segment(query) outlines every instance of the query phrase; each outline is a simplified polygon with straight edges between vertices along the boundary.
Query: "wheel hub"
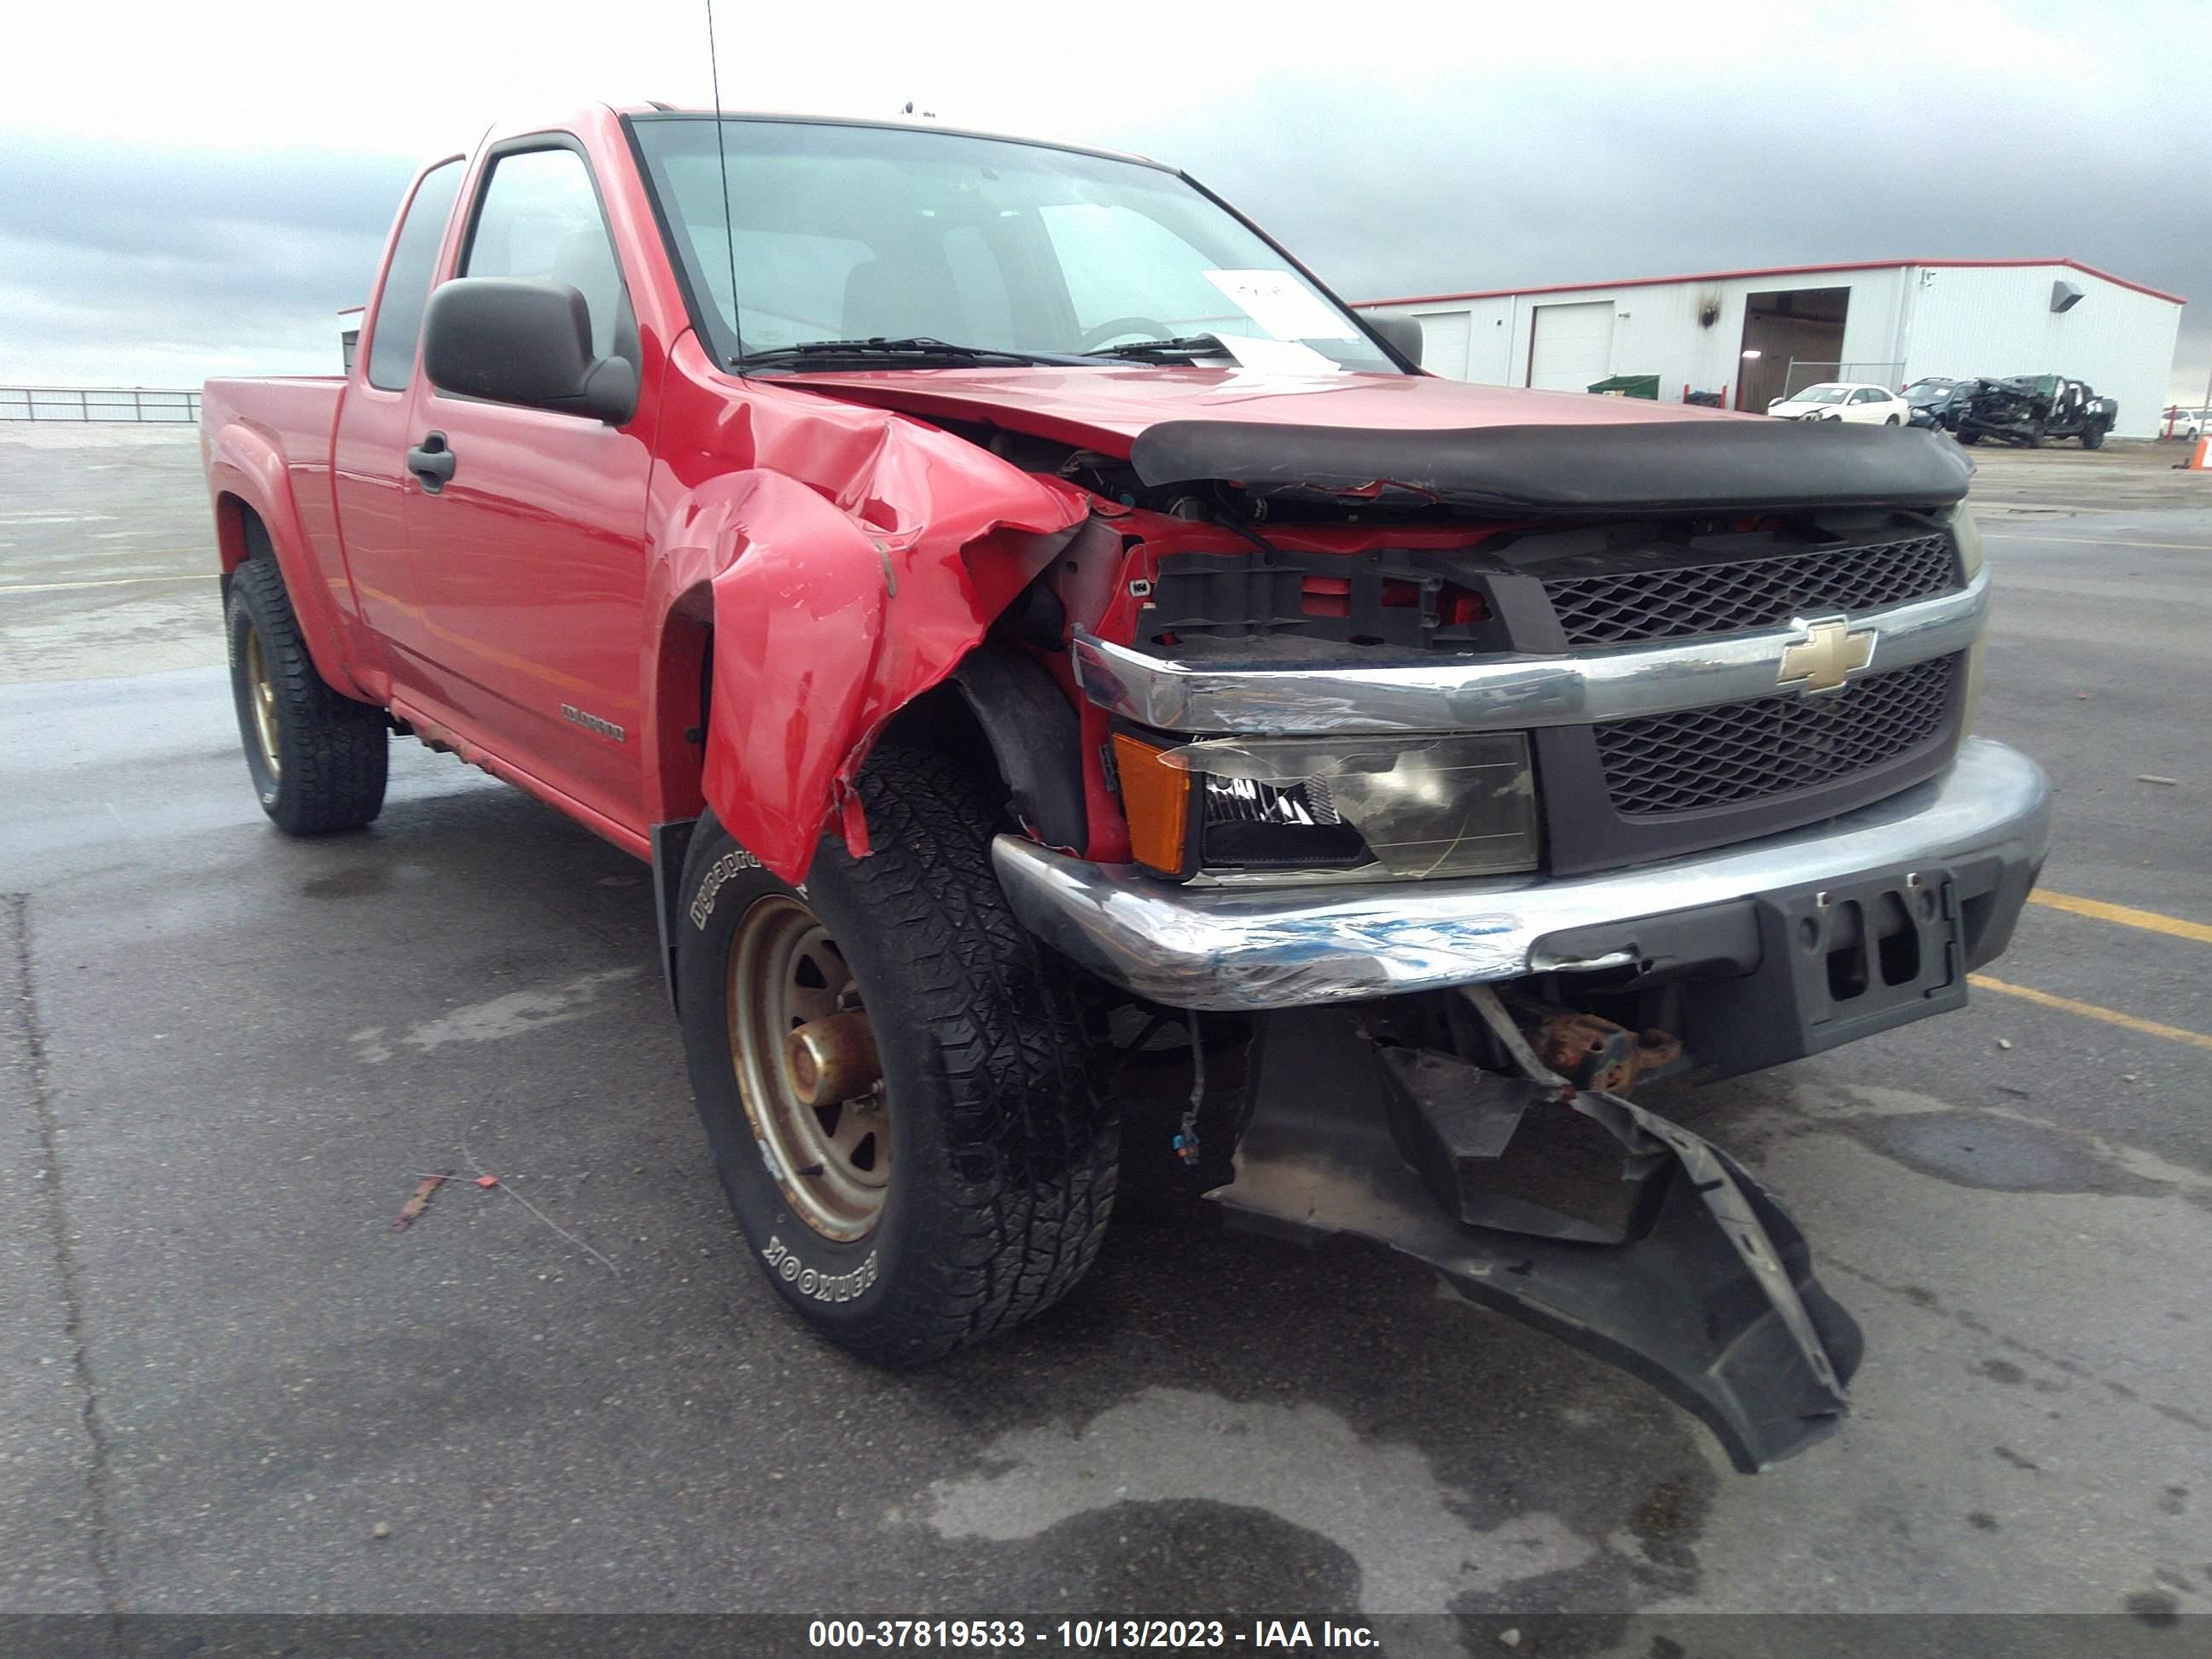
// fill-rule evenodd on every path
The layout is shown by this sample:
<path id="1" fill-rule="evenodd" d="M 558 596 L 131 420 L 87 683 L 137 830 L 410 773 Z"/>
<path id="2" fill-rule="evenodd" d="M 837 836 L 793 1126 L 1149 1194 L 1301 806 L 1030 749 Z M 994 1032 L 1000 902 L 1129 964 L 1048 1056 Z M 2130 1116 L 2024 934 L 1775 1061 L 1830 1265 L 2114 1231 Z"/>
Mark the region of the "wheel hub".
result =
<path id="1" fill-rule="evenodd" d="M 817 1107 L 853 1101 L 869 1093 L 881 1079 L 882 1072 L 867 1015 L 855 1010 L 811 1020 L 792 1030 L 787 1041 L 787 1060 L 796 1095 L 806 1106 Z"/>
<path id="2" fill-rule="evenodd" d="M 821 921 L 796 897 L 780 895 L 757 899 L 741 920 L 732 939 L 726 981 L 731 1056 L 752 1130 L 793 1213 L 822 1236 L 842 1242 L 860 1238 L 873 1227 L 888 1194 L 892 1164 L 888 1100 L 872 1028 L 844 955 Z"/>

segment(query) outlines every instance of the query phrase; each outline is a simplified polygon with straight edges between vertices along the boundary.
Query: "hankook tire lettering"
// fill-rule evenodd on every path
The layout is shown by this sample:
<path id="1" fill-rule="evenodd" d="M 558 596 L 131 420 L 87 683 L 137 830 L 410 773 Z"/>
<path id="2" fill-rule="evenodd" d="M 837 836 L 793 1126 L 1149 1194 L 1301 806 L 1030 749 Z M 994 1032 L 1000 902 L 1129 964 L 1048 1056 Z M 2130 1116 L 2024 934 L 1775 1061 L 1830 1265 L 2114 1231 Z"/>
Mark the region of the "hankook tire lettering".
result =
<path id="1" fill-rule="evenodd" d="M 855 1269 L 836 1275 L 804 1266 L 798 1255 L 773 1234 L 763 1254 L 770 1268 L 784 1281 L 793 1285 L 804 1295 L 824 1303 L 842 1303 L 856 1299 L 876 1282 L 878 1273 L 877 1255 L 872 1250 Z"/>

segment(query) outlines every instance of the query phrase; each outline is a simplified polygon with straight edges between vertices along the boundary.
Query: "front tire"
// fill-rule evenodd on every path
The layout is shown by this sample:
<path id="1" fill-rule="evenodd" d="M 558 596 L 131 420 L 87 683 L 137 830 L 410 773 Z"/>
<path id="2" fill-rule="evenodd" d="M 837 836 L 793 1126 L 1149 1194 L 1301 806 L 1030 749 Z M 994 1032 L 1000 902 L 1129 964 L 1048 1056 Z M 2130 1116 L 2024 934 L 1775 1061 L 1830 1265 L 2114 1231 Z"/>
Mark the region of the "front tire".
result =
<path id="1" fill-rule="evenodd" d="M 362 828 L 379 816 L 387 786 L 389 738 L 384 710 L 342 696 L 323 681 L 313 663 L 276 561 L 264 551 L 242 562 L 231 578 L 225 613 L 235 712 L 250 775 L 264 812 L 286 834 L 307 836 Z"/>
<path id="2" fill-rule="evenodd" d="M 996 817 L 963 773 L 930 752 L 884 745 L 872 757 L 859 782 L 874 852 L 860 860 L 825 839 L 801 888 L 780 881 L 711 818 L 702 818 L 686 856 L 678 915 L 678 996 L 689 1073 L 720 1177 L 739 1226 L 780 1295 L 820 1334 L 871 1363 L 902 1367 L 933 1360 L 1035 1316 L 1068 1293 L 1097 1259 L 1115 1194 L 1119 1120 L 1092 1089 L 1084 1036 L 1060 965 L 1042 953 L 1008 908 L 988 860 Z"/>
<path id="3" fill-rule="evenodd" d="M 2106 434 L 2105 428 L 2095 426 L 2086 428 L 2081 434 L 2081 445 L 2086 450 L 2095 450 L 2100 448 Z"/>

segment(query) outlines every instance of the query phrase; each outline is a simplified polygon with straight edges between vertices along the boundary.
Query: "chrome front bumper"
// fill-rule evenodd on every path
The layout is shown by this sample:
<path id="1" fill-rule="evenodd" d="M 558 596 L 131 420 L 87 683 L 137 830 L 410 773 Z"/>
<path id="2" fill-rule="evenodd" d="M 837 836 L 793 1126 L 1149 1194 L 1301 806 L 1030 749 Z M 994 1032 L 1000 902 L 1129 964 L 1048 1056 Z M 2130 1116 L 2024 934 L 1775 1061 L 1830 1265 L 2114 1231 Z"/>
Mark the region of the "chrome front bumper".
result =
<path id="1" fill-rule="evenodd" d="M 996 872 L 1018 916 L 1042 941 L 1109 981 L 1162 1005 L 1210 1010 L 1256 1010 L 1340 1002 L 1630 960 L 1636 921 L 1819 882 L 1837 881 L 1900 866 L 1996 860 L 2003 868 L 1994 936 L 2003 938 L 2049 846 L 2049 781 L 2033 761 L 1996 742 L 1970 738 L 1947 772 L 1893 796 L 1821 824 L 1663 862 L 1568 879 L 1517 877 L 1463 881 L 1260 889 L 1176 887 L 1133 869 L 1074 860 L 1008 835 L 994 842 Z M 1544 950 L 1547 939 L 1574 930 L 1620 925 L 1620 951 L 1562 958 Z"/>

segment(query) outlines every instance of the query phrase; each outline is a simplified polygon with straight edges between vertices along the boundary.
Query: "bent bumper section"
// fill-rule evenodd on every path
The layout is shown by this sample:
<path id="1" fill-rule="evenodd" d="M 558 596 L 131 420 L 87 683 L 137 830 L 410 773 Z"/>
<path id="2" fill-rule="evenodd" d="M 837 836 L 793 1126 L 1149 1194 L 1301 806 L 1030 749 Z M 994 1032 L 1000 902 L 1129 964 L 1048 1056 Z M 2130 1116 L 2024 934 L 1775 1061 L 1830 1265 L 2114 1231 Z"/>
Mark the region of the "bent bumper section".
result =
<path id="1" fill-rule="evenodd" d="M 1806 1238 L 1776 1198 L 1716 1145 L 1620 1096 L 1577 1088 L 1537 1058 L 1491 984 L 1536 973 L 1609 970 L 1688 976 L 1717 1033 L 1720 1073 L 1768 1064 L 1957 1005 L 1968 969 L 2002 951 L 2049 848 L 2049 783 L 2034 763 L 1999 744 L 1973 739 L 1939 776 L 1826 823 L 1707 853 L 1589 877 L 1297 887 L 1176 886 L 1000 837 L 994 861 L 1014 909 L 1038 936 L 1083 966 L 1144 998 L 1186 1009 L 1265 1011 L 1259 1079 L 1229 1182 L 1209 1197 L 1241 1224 L 1305 1239 L 1346 1234 L 1423 1261 L 1462 1294 L 1638 1376 L 1704 1419 L 1741 1471 L 1754 1472 L 1800 1452 L 1838 1426 L 1864 1346 L 1857 1326 L 1817 1280 Z M 1521 1073 L 1504 1076 L 1394 1027 L 1383 999 L 1443 989 L 1475 1009 Z M 1875 985 L 1849 1013 L 1838 1006 L 1823 953 L 1840 936 L 1863 953 L 1889 911 L 1900 929 L 1882 933 Z M 1686 1004 L 1693 1049 L 1699 1003 Z M 1608 1142 L 1591 1153 L 1592 1125 Z"/>
<path id="2" fill-rule="evenodd" d="M 1921 866 L 1946 867 L 1961 883 L 1970 963 L 2001 951 L 2049 846 L 2049 781 L 2033 761 L 1991 740 L 1969 739 L 1944 774 L 1822 824 L 1658 863 L 1564 879 L 1518 877 L 1460 881 L 1243 888 L 1169 885 L 1133 868 L 1074 860 L 1008 835 L 994 843 L 996 872 L 1018 915 L 1044 942 L 1098 976 L 1154 1002 L 1204 1011 L 1256 1011 L 1348 1002 L 1558 971 L 1631 967 L 1648 955 L 1639 937 L 1689 913 L 1783 891 Z"/>

